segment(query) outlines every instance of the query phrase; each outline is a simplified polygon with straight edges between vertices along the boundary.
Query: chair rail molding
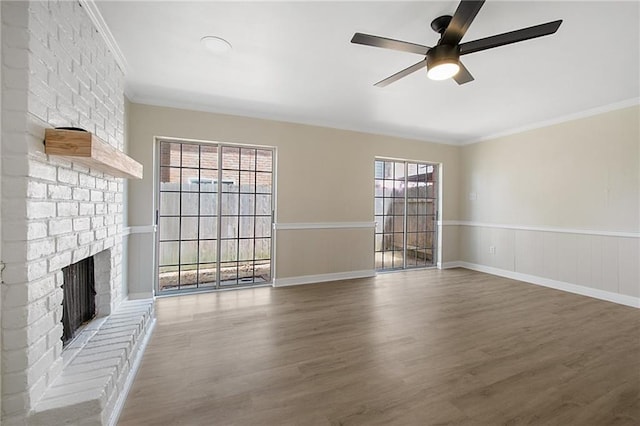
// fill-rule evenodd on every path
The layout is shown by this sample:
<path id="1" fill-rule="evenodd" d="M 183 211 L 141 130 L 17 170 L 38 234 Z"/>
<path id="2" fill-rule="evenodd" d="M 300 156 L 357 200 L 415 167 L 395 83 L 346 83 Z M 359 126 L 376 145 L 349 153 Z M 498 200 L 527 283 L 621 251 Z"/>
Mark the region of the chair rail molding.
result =
<path id="1" fill-rule="evenodd" d="M 640 238 L 640 232 L 611 231 L 580 229 L 554 227 L 521 225 L 515 224 L 504 224 L 488 223 L 469 221 L 460 221 L 454 220 L 452 221 L 442 221 L 442 226 L 458 226 L 479 227 L 503 229 L 519 230 L 545 232 L 563 233 L 572 234 L 593 235 L 632 238 Z"/>
<path id="2" fill-rule="evenodd" d="M 274 230 L 293 230 L 316 229 L 343 229 L 366 228 L 375 228 L 375 222 L 316 222 L 314 223 L 274 223 Z"/>

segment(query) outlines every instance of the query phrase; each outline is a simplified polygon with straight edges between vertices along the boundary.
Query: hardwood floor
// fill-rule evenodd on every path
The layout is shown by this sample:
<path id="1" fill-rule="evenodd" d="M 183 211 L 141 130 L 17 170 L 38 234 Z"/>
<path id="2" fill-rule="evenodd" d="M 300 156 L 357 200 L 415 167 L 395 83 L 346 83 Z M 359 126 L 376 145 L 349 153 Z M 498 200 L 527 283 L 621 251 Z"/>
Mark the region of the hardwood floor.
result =
<path id="1" fill-rule="evenodd" d="M 263 288 L 158 299 L 157 304 L 157 325 L 119 422 L 120 426 L 137 425 L 517 425 L 640 425 L 640 310 L 463 269 L 400 272 L 372 278 L 285 288 Z"/>

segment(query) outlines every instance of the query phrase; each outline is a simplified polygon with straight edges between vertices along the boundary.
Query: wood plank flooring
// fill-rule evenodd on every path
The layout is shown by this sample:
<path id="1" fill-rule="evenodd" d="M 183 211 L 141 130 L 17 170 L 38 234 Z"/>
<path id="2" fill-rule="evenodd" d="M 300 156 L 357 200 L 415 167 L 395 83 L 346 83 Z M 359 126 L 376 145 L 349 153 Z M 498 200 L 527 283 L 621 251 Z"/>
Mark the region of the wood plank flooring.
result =
<path id="1" fill-rule="evenodd" d="M 640 310 L 463 269 L 400 272 L 364 279 L 285 288 L 262 288 L 166 298 L 157 300 L 157 324 L 118 425 L 581 425 L 640 425 Z"/>

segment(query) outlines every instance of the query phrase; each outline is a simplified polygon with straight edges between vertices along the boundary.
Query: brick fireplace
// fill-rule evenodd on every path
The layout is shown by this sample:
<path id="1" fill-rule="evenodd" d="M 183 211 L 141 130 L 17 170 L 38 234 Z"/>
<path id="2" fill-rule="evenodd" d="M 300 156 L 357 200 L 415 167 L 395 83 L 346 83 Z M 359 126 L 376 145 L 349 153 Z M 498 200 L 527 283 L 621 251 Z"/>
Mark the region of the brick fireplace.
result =
<path id="1" fill-rule="evenodd" d="M 125 181 L 76 163 L 44 154 L 44 129 L 59 126 L 73 126 L 87 129 L 121 152 L 125 144 L 125 124 L 123 71 L 94 25 L 84 3 L 73 1 L 1 1 L 2 24 L 2 260 L 5 265 L 2 287 L 2 424 L 57 424 L 68 420 L 71 411 L 85 410 L 87 424 L 107 424 L 121 394 L 139 348 L 152 325 L 153 302 L 128 302 L 123 254 L 126 238 L 124 224 Z M 63 351 L 62 330 L 63 267 L 95 255 L 96 319 L 70 351 Z M 94 391 L 102 386 L 107 396 L 88 401 L 71 398 L 65 387 L 70 380 L 76 380 L 74 387 L 83 390 L 79 383 L 84 381 Z M 108 367 L 99 355 L 108 351 L 103 345 L 127 342 L 116 346 L 122 350 Z M 79 371 L 95 371 L 100 368 L 114 380 L 103 383 L 94 376 L 78 375 Z"/>

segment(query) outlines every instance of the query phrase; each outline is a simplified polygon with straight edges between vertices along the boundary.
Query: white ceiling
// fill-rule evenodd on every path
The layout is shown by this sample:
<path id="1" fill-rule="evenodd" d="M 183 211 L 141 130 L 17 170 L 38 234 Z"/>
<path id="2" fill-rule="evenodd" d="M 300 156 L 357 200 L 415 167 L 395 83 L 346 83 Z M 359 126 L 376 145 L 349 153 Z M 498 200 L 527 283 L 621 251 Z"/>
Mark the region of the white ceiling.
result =
<path id="1" fill-rule="evenodd" d="M 176 2 L 97 1 L 97 6 L 127 62 L 126 77 L 127 95 L 135 102 L 181 107 L 417 138 L 448 143 L 463 143 L 614 104 L 635 103 L 640 96 L 640 3 L 636 1 L 507 2 L 487 0 L 462 42 L 563 18 L 564 22 L 555 35 L 463 56 L 463 61 L 476 80 L 460 87 L 452 81 L 430 81 L 422 70 L 381 89 L 372 84 L 422 59 L 419 55 L 351 44 L 353 32 L 361 32 L 433 46 L 439 36 L 428 27 L 434 17 L 455 12 L 458 1 L 422 2 L 304 2 Z M 208 34 L 223 37 L 233 45 L 232 52 L 218 57 L 204 50 L 199 40 Z"/>

